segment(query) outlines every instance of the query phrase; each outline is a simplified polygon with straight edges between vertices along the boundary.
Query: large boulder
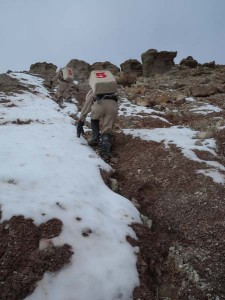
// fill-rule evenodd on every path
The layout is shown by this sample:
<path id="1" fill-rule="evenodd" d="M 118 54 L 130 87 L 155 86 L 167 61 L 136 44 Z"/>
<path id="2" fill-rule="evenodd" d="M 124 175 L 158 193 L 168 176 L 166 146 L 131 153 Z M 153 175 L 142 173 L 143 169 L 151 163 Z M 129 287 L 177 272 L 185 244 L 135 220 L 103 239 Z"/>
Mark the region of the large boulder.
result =
<path id="1" fill-rule="evenodd" d="M 142 76 L 143 72 L 143 67 L 141 63 L 137 60 L 135 59 L 131 59 L 127 60 L 120 65 L 121 69 L 121 71 L 127 74 L 133 74 L 137 76 Z"/>
<path id="2" fill-rule="evenodd" d="M 69 67 L 73 67 L 74 69 L 74 78 L 79 81 L 82 80 L 84 80 L 88 78 L 90 74 L 91 68 L 90 69 L 90 64 L 82 60 L 74 59 L 73 59 L 69 61 L 69 63 L 65 66 Z"/>
<path id="3" fill-rule="evenodd" d="M 141 56 L 143 68 L 143 75 L 144 77 L 148 77 L 155 74 L 161 74 L 171 69 L 174 64 L 174 58 L 176 57 L 177 53 L 178 52 L 174 52 L 164 51 L 159 52 L 155 49 L 149 49 L 149 50 L 142 54 Z"/>
<path id="4" fill-rule="evenodd" d="M 91 65 L 91 71 L 94 70 L 106 70 L 111 71 L 112 74 L 115 75 L 120 72 L 120 69 L 115 65 L 108 61 L 104 62 L 95 62 L 95 63 Z"/>
<path id="5" fill-rule="evenodd" d="M 30 73 L 35 74 L 47 76 L 54 76 L 55 72 L 56 74 L 57 66 L 51 63 L 43 62 L 37 62 L 39 63 L 32 64 L 30 67 Z"/>
<path id="6" fill-rule="evenodd" d="M 119 73 L 115 76 L 116 80 L 119 85 L 127 86 L 131 86 L 132 84 L 136 83 L 137 79 L 136 75 L 131 73 L 127 73 L 121 72 Z"/>
<path id="7" fill-rule="evenodd" d="M 210 61 L 212 62 L 207 62 L 202 64 L 201 66 L 204 67 L 215 69 L 216 67 L 215 61 Z"/>
<path id="8" fill-rule="evenodd" d="M 217 93 L 218 92 L 218 88 L 214 85 L 209 84 L 205 85 L 195 85 L 191 87 L 190 87 L 189 91 L 189 95 L 195 97 L 208 97 Z"/>
<path id="9" fill-rule="evenodd" d="M 188 56 L 188 57 L 183 59 L 180 61 L 180 65 L 181 65 L 191 68 L 196 68 L 198 65 L 197 59 L 196 61 L 192 56 Z"/>

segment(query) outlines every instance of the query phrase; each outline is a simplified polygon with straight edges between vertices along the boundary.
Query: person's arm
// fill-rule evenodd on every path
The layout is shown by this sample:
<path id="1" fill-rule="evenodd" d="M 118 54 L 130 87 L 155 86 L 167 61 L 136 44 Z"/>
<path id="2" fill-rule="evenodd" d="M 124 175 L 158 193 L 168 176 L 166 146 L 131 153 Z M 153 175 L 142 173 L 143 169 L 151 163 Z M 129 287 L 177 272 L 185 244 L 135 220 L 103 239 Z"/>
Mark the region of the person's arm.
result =
<path id="1" fill-rule="evenodd" d="M 77 125 L 77 137 L 80 138 L 81 134 L 84 135 L 84 130 L 83 128 L 84 124 L 87 114 L 91 111 L 91 107 L 93 103 L 93 100 L 94 96 L 92 92 L 93 91 L 89 91 L 86 97 L 84 105 L 81 111 L 81 112 Z"/>
<path id="2" fill-rule="evenodd" d="M 80 121 L 84 122 L 88 113 L 91 111 L 91 107 L 93 103 L 94 95 L 92 91 L 89 91 L 86 97 L 86 99 L 79 118 Z"/>
<path id="3" fill-rule="evenodd" d="M 60 71 L 61 71 L 60 69 L 52 79 L 51 81 L 53 82 L 58 79 L 59 79 L 60 75 Z"/>

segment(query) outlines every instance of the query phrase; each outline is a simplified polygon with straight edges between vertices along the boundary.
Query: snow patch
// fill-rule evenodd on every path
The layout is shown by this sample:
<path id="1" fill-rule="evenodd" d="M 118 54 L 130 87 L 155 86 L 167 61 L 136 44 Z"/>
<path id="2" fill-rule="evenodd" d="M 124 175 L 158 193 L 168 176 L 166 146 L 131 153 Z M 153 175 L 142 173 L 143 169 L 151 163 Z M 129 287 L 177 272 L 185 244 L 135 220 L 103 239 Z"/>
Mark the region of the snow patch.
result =
<path id="1" fill-rule="evenodd" d="M 209 169 L 205 170 L 199 170 L 196 172 L 200 174 L 204 174 L 204 175 L 209 177 L 213 179 L 213 181 L 219 184 L 220 184 L 224 185 L 225 183 L 225 176 L 216 170 L 214 169 Z"/>
<path id="2" fill-rule="evenodd" d="M 137 116 L 142 118 L 145 117 L 139 114 L 153 114 L 151 113 L 158 114 L 164 114 L 164 113 L 159 111 L 142 106 L 133 104 L 128 99 L 124 98 L 123 97 L 120 101 L 119 110 L 119 116 Z"/>
<path id="3" fill-rule="evenodd" d="M 204 115 L 215 112 L 220 112 L 223 110 L 218 107 L 210 104 L 205 104 L 207 105 L 203 105 L 189 110 L 192 111 L 197 114 L 202 114 Z"/>
<path id="4" fill-rule="evenodd" d="M 205 151 L 209 152 L 216 157 L 217 157 L 215 150 L 216 146 L 216 142 L 215 139 L 207 139 L 201 142 L 202 144 L 201 146 L 197 146 L 196 143 L 197 139 L 194 139 L 197 132 L 188 128 L 185 128 L 177 126 L 173 126 L 169 128 L 145 129 L 124 129 L 123 132 L 147 141 L 163 142 L 166 148 L 168 148 L 170 144 L 174 144 L 180 149 L 184 156 L 191 160 L 196 161 L 200 163 L 204 163 L 209 166 L 214 168 L 215 173 L 218 170 L 225 171 L 225 167 L 216 161 L 209 161 L 203 160 L 197 157 L 193 150 Z M 213 180 L 214 178 L 211 176 Z M 206 173 L 203 174 L 207 175 Z"/>
<path id="5" fill-rule="evenodd" d="M 66 243 L 72 246 L 75 253 L 72 257 L 71 264 L 66 266 L 60 271 L 53 274 L 47 273 L 39 283 L 33 294 L 26 299 L 37 300 L 49 299 L 60 300 L 64 299 L 95 300 L 112 300 L 119 299 L 123 300 L 132 299 L 133 290 L 139 283 L 138 275 L 136 267 L 136 257 L 137 249 L 132 247 L 125 238 L 130 235 L 135 240 L 136 236 L 129 224 L 140 221 L 139 213 L 129 200 L 111 191 L 103 182 L 99 169 L 110 170 L 110 166 L 103 161 L 87 144 L 85 139 L 76 137 L 76 129 L 73 125 L 73 121 L 68 115 L 68 110 L 60 110 L 55 102 L 50 99 L 48 92 L 42 85 L 42 80 L 34 76 L 21 73 L 14 73 L 10 75 L 19 79 L 23 84 L 34 85 L 33 89 L 39 92 L 39 96 L 28 92 L 8 97 L 17 106 L 10 108 L 2 108 L 4 113 L 4 122 L 12 122 L 19 118 L 24 120 L 29 119 L 42 121 L 23 125 L 8 124 L 0 127 L 1 144 L 0 151 L 0 200 L 2 211 L 2 221 L 10 218 L 14 215 L 23 215 L 27 218 L 32 218 L 37 225 L 50 219 L 57 218 L 63 222 L 62 234 L 50 241 L 58 247 Z M 40 241 L 40 249 L 46 248 L 49 241 Z M 69 110 L 77 111 L 76 106 L 72 103 Z M 87 236 L 81 234 L 87 230 L 91 233 Z"/>

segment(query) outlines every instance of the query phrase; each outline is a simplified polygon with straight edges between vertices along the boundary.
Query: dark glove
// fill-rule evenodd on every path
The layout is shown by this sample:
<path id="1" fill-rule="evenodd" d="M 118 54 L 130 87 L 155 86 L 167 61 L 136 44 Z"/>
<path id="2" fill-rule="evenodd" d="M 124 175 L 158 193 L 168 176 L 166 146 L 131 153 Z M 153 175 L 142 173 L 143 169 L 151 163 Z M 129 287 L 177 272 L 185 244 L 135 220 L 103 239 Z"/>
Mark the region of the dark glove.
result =
<path id="1" fill-rule="evenodd" d="M 84 135 L 84 131 L 83 126 L 84 126 L 84 122 L 80 121 L 79 121 L 77 125 L 77 136 L 79 139 L 81 134 Z"/>

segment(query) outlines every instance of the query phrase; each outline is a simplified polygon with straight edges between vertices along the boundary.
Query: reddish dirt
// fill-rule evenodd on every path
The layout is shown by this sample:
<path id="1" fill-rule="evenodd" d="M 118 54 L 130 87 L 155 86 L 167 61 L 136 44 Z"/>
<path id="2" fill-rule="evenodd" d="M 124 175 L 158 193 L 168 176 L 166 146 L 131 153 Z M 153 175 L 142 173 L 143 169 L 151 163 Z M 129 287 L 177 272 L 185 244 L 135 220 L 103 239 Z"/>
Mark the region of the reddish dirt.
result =
<path id="1" fill-rule="evenodd" d="M 115 127 L 116 131 L 114 136 L 112 153 L 115 158 L 111 163 L 115 172 L 111 174 L 102 173 L 105 183 L 109 184 L 109 176 L 113 177 L 118 180 L 119 189 L 118 193 L 130 199 L 142 214 L 143 224 L 133 224 L 138 240 L 127 238 L 132 245 L 139 247 L 137 265 L 141 285 L 134 290 L 134 300 L 220 300 L 225 299 L 225 242 L 224 238 L 225 230 L 225 194 L 224 185 L 215 183 L 212 179 L 196 172 L 198 170 L 207 168 L 205 164 L 192 161 L 186 158 L 174 144 L 165 150 L 163 143 L 149 142 L 127 136 L 120 132 L 122 128 L 160 128 L 176 125 L 186 126 L 198 131 L 207 131 L 213 128 L 217 146 L 217 158 L 204 151 L 195 151 L 196 155 L 203 160 L 215 160 L 225 166 L 225 129 L 217 130 L 215 125 L 219 117 L 222 122 L 225 118 L 225 112 L 200 115 L 189 112 L 192 104 L 183 101 L 179 103 L 171 101 L 158 107 L 159 111 L 167 112 L 164 116 L 171 124 L 144 115 L 142 119 L 138 117 L 120 117 Z M 33 291 L 37 283 L 42 277 L 45 271 L 53 272 L 60 269 L 64 264 L 68 263 L 73 253 L 69 245 L 57 248 L 52 245 L 51 238 L 60 234 L 63 223 L 59 220 L 51 220 L 37 227 L 32 220 L 21 217 L 15 217 L 0 224 L 0 261 L 1 265 L 0 276 L 0 291 L 1 299 L 6 300 L 23 299 Z M 203 73 L 185 69 L 183 75 L 182 70 L 160 79 L 152 79 L 144 86 L 158 89 L 169 88 L 175 89 L 176 81 L 180 84 L 174 93 L 189 95 L 191 85 L 197 85 L 202 81 L 216 81 L 212 71 Z M 225 109 L 224 100 L 224 94 L 219 93 L 212 96 L 197 99 L 199 107 L 204 102 L 215 104 L 221 108 Z M 15 91 L 21 88 L 15 80 L 4 76 L 0 80 L 4 80 L 3 92 Z M 81 108 L 88 88 L 87 84 L 83 84 L 76 93 L 79 108 Z M 217 84 L 224 84 L 224 71 L 217 74 L 219 78 Z M 91 232 L 87 230 L 82 234 L 87 237 Z M 43 247 L 39 249 L 40 240 Z"/>
<path id="2" fill-rule="evenodd" d="M 174 126 L 184 126 L 200 131 L 206 131 L 215 126 L 216 119 L 225 117 L 224 111 L 205 115 L 190 113 L 191 104 L 185 101 L 181 103 L 168 103 L 161 111 L 171 111 L 163 116 L 170 124 L 156 118 L 152 118 L 145 115 L 141 118 L 136 116 L 130 117 L 120 116 L 115 126 L 112 151 L 114 159 L 110 162 L 115 171 L 111 174 L 102 173 L 104 181 L 109 185 L 109 176 L 117 179 L 119 186 L 119 193 L 132 201 L 137 207 L 141 214 L 145 216 L 152 224 L 151 228 L 144 223 L 132 225 L 138 237 L 137 241 L 127 237 L 128 241 L 133 245 L 138 246 L 140 250 L 137 263 L 140 280 L 140 286 L 135 289 L 133 294 L 134 300 L 154 300 L 158 299 L 177 300 L 212 300 L 225 299 L 225 281 L 224 272 L 225 264 L 224 255 L 225 243 L 224 239 L 225 227 L 224 217 L 225 211 L 225 193 L 224 186 L 216 183 L 210 178 L 196 172 L 198 170 L 207 168 L 205 164 L 192 161 L 185 157 L 175 145 L 171 145 L 167 150 L 162 143 L 149 142 L 127 136 L 121 132 L 121 128 L 160 128 Z M 225 129 L 213 132 L 217 143 L 217 158 L 208 152 L 195 150 L 195 154 L 204 161 L 215 160 L 224 165 L 225 161 Z M 223 99 L 217 94 L 211 103 L 223 108 Z M 198 106 L 203 102 L 210 102 L 211 98 L 197 98 Z M 78 99 L 81 106 L 82 101 L 82 97 Z M 174 114 L 173 110 L 179 111 Z"/>
<path id="3" fill-rule="evenodd" d="M 61 269 L 63 265 L 69 263 L 70 259 L 73 254 L 73 252 L 70 246 L 66 244 L 60 247 L 54 247 L 49 239 L 59 235 L 62 227 L 62 221 L 55 219 L 51 220 L 37 227 L 31 219 L 26 219 L 21 216 L 17 216 L 5 221 L 0 224 L 0 263 L 1 267 L 0 272 L 0 300 L 18 300 L 23 299 L 34 291 L 38 281 L 41 280 L 45 272 L 55 272 Z M 39 244 L 41 240 L 43 244 L 46 240 L 46 246 L 41 250 L 39 250 Z"/>
<path id="4" fill-rule="evenodd" d="M 117 170 L 113 176 L 119 181 L 119 190 L 122 195 L 138 203 L 138 210 L 154 222 L 151 229 L 141 225 L 133 225 L 139 239 L 137 244 L 140 248 L 138 267 L 141 283 L 140 287 L 136 288 L 134 292 L 134 299 L 145 300 L 167 297 L 169 299 L 214 299 L 218 295 L 225 300 L 224 269 L 225 265 L 224 254 L 225 243 L 224 238 L 225 228 L 224 217 L 225 211 L 224 194 L 224 186 L 215 183 L 209 178 L 196 173 L 195 170 L 204 169 L 205 165 L 190 160 L 184 157 L 174 145 L 167 149 L 160 143 L 143 141 L 126 136 L 121 133 L 115 135 L 115 140 L 113 152 L 119 161 L 113 167 Z M 210 160 L 212 156 L 207 152 L 197 153 L 201 159 Z"/>

